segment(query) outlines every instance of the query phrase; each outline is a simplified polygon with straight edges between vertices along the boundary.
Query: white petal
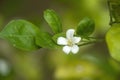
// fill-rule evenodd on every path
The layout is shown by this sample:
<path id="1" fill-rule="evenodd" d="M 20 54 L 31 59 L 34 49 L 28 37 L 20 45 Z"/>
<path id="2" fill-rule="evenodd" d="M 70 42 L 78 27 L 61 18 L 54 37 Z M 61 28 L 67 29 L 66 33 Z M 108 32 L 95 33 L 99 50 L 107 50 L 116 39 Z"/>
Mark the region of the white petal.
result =
<path id="1" fill-rule="evenodd" d="M 73 47 L 71 49 L 72 53 L 76 54 L 79 50 L 79 47 L 77 45 L 73 45 Z"/>
<path id="2" fill-rule="evenodd" d="M 64 45 L 63 50 L 66 54 L 69 54 L 71 50 L 71 47 L 67 46 L 65 46 Z"/>
<path id="3" fill-rule="evenodd" d="M 74 37 L 73 40 L 74 43 L 78 43 L 81 39 L 81 37 Z"/>
<path id="4" fill-rule="evenodd" d="M 68 31 L 67 29 L 66 35 L 67 39 L 72 39 L 75 31 L 74 29 L 69 29 Z"/>
<path id="5" fill-rule="evenodd" d="M 67 45 L 67 39 L 63 37 L 59 37 L 57 40 L 57 44 L 62 45 Z"/>

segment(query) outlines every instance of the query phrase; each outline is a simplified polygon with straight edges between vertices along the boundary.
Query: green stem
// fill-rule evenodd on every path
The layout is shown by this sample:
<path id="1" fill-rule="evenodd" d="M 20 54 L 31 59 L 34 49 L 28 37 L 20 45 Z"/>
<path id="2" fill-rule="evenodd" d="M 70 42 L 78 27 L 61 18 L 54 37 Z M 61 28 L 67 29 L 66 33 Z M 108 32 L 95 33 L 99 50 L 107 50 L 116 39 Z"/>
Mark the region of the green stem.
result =
<path id="1" fill-rule="evenodd" d="M 92 37 L 87 37 L 87 38 L 82 40 L 82 42 L 89 42 L 87 41 L 91 42 L 89 41 L 95 41 L 99 42 L 104 41 L 104 38 L 100 38 Z"/>
<path id="2" fill-rule="evenodd" d="M 82 46 L 95 43 L 98 41 L 90 41 L 92 42 L 81 43 L 83 44 L 78 44 L 78 46 Z"/>
<path id="3" fill-rule="evenodd" d="M 110 6 L 110 1 L 108 0 L 107 2 L 109 11 L 110 19 L 110 25 L 114 24 L 113 23 L 112 16 L 112 12 Z"/>
<path id="4" fill-rule="evenodd" d="M 77 45 L 80 46 L 91 44 L 98 42 L 101 42 L 105 40 L 103 39 L 99 39 L 92 37 L 95 39 L 87 41 L 82 41 L 83 43 Z"/>

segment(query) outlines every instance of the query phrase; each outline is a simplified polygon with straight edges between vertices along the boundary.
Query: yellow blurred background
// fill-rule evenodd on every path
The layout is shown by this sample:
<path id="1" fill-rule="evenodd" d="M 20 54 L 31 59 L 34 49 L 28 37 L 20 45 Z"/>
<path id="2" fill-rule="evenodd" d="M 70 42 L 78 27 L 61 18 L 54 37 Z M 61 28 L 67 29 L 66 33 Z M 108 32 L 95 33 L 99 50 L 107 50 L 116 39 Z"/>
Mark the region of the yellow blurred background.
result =
<path id="1" fill-rule="evenodd" d="M 2 39 L 0 39 L 0 80 L 120 80 L 120 70 L 119 66 L 120 66 L 119 62 L 115 61 L 109 54 L 109 52 L 105 41 L 93 44 L 80 47 L 80 50 L 78 54 L 71 54 L 67 55 L 60 49 L 53 50 L 49 49 L 40 49 L 35 51 L 29 52 L 22 51 L 13 47 L 10 43 Z M 70 28 L 72 28 L 76 29 L 77 26 L 80 20 L 87 16 L 91 18 L 95 21 L 95 30 L 92 36 L 103 38 L 105 37 L 105 35 L 109 28 L 109 11 L 107 5 L 107 0 L 0 0 L 0 30 L 2 30 L 6 24 L 10 21 L 14 19 L 24 19 L 29 21 L 33 23 L 39 27 L 39 28 L 44 29 L 50 32 L 50 29 L 48 25 L 45 21 L 43 17 L 43 11 L 47 9 L 52 9 L 56 11 L 60 17 L 63 25 L 63 30 L 65 31 Z"/>

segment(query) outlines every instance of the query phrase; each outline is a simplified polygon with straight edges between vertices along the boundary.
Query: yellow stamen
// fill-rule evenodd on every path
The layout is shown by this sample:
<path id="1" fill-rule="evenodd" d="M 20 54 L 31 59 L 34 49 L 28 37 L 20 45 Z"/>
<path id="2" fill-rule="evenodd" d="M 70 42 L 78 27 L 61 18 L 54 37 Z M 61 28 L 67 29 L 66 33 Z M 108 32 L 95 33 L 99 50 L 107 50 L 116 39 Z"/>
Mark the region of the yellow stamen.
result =
<path id="1" fill-rule="evenodd" d="M 68 40 L 68 46 L 73 46 L 73 44 L 72 40 Z"/>

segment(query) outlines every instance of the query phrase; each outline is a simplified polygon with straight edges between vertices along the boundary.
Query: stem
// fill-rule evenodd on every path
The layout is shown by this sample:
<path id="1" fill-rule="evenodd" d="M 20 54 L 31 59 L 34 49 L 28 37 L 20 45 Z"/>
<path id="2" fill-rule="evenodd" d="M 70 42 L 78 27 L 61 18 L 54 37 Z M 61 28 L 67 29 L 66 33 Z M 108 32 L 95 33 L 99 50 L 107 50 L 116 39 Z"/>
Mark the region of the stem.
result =
<path id="1" fill-rule="evenodd" d="M 80 44 L 77 46 L 82 46 L 90 44 L 96 43 L 96 41 L 91 41 L 93 42 L 88 42 Z"/>
<path id="2" fill-rule="evenodd" d="M 110 14 L 110 24 L 112 26 L 112 24 L 115 24 L 115 23 L 120 23 L 120 21 L 117 20 L 116 17 L 113 15 L 113 12 L 118 13 L 119 14 L 119 12 L 115 12 L 116 11 L 116 8 L 114 9 L 113 6 L 112 6 L 113 4 L 112 4 L 112 1 L 109 0 L 107 0 L 108 8 L 109 9 L 109 14 Z M 114 4 L 116 6 L 120 8 L 119 5 L 120 5 L 120 3 L 118 1 L 115 1 L 116 5 Z M 111 5 L 112 4 L 112 5 Z"/>
<path id="3" fill-rule="evenodd" d="M 92 37 L 88 37 L 84 40 L 83 38 L 82 42 L 95 41 L 99 42 L 104 41 L 104 38 L 100 38 Z"/>
<path id="4" fill-rule="evenodd" d="M 110 23 L 108 24 L 112 25 L 113 24 L 112 15 L 111 9 L 110 6 L 110 1 L 108 0 L 107 2 L 109 11 L 110 19 Z"/>
<path id="5" fill-rule="evenodd" d="M 83 43 L 82 44 L 78 44 L 78 46 L 81 46 L 91 44 L 98 42 L 101 42 L 105 40 L 103 39 L 97 39 L 93 37 L 91 37 L 95 40 L 83 41 L 82 40 Z"/>

